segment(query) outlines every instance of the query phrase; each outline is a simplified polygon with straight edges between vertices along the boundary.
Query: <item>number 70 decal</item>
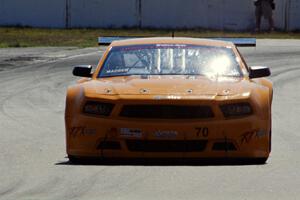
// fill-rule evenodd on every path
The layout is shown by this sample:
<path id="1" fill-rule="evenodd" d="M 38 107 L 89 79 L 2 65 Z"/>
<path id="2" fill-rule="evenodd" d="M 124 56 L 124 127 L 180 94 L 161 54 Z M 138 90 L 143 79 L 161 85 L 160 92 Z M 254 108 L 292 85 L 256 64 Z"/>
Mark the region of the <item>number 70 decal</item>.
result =
<path id="1" fill-rule="evenodd" d="M 197 127 L 195 128 L 197 132 L 196 133 L 197 137 L 201 137 L 200 136 L 204 137 L 208 137 L 209 133 L 209 129 L 206 127 Z"/>

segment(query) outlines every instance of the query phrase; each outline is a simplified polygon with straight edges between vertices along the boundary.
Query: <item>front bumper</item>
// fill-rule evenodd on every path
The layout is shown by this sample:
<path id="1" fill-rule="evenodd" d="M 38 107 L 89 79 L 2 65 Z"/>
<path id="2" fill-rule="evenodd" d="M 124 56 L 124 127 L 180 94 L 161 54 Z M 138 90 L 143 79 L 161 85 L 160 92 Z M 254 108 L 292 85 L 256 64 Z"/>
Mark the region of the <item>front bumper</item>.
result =
<path id="1" fill-rule="evenodd" d="M 221 158 L 241 158 L 268 158 L 270 151 L 270 122 L 267 120 L 263 120 L 254 115 L 252 116 L 239 119 L 221 120 L 154 120 L 112 119 L 98 118 L 84 115 L 80 115 L 75 118 L 66 118 L 66 132 L 67 154 L 72 156 L 85 157 L 118 158 Z"/>

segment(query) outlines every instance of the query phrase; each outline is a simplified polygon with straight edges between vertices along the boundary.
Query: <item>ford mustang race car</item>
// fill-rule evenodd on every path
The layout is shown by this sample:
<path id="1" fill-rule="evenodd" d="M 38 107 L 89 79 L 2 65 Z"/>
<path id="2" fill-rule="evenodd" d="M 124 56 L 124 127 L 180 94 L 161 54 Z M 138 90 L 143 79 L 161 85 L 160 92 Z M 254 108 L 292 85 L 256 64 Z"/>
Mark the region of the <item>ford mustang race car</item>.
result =
<path id="1" fill-rule="evenodd" d="M 140 38 L 115 41 L 110 44 L 101 59 L 94 72 L 91 66 L 76 66 L 73 70 L 73 75 L 83 77 L 76 84 L 68 88 L 66 98 L 65 118 L 67 154 L 71 162 L 77 162 L 87 158 L 186 158 L 199 159 L 206 158 L 221 159 L 225 158 L 244 159 L 249 159 L 263 164 L 268 158 L 271 150 L 271 109 L 273 88 L 271 82 L 265 78 L 271 74 L 269 68 L 260 66 L 248 67 L 234 43 L 207 39 L 179 38 Z"/>

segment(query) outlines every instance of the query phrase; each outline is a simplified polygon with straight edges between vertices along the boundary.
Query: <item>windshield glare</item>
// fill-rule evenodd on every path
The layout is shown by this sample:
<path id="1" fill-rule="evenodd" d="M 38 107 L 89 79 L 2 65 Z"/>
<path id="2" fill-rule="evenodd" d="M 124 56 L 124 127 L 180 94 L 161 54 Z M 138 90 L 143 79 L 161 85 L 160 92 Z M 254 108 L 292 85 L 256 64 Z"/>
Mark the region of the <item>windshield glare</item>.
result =
<path id="1" fill-rule="evenodd" d="M 242 74 L 236 56 L 231 48 L 206 46 L 183 45 L 169 44 L 157 44 L 153 45 L 140 45 L 117 47 L 113 47 L 108 55 L 106 60 L 99 73 L 98 77 L 124 76 L 137 75 L 192 75 L 215 76 L 236 76 L 240 77 Z"/>

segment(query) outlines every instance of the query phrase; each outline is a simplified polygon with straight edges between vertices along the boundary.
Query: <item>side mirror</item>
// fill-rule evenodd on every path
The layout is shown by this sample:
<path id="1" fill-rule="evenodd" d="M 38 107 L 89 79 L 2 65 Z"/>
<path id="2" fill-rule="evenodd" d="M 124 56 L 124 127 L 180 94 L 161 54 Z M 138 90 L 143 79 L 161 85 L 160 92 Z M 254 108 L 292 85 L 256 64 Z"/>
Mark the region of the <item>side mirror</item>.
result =
<path id="1" fill-rule="evenodd" d="M 90 65 L 78 65 L 80 66 L 75 66 L 73 69 L 73 74 L 74 76 L 87 77 L 92 77 L 92 72 L 91 74 L 92 68 L 92 66 Z"/>
<path id="2" fill-rule="evenodd" d="M 257 78 L 266 77 L 271 75 L 270 69 L 268 67 L 260 66 L 251 66 L 250 69 L 249 73 L 249 77 L 250 79 Z"/>

